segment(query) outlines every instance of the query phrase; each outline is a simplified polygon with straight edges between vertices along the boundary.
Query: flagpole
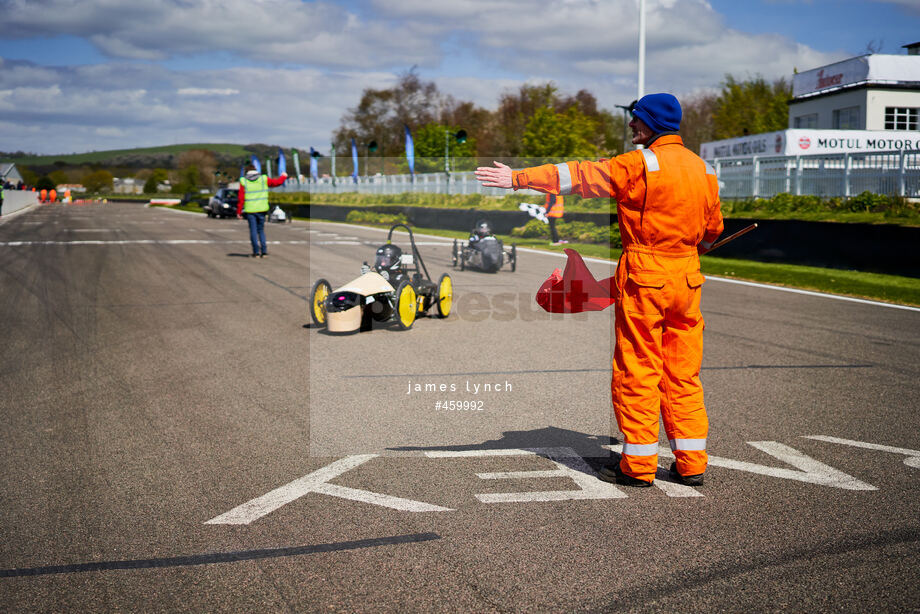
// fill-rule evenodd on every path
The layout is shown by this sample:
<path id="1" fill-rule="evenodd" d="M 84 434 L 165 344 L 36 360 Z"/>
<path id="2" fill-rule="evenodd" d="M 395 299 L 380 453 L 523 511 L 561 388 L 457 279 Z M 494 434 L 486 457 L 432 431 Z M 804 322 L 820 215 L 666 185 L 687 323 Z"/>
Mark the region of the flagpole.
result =
<path id="1" fill-rule="evenodd" d="M 644 95 L 645 85 L 645 64 L 646 30 L 645 12 L 646 6 L 645 0 L 639 0 L 639 39 L 638 62 L 638 94 L 637 99 L 641 99 Z"/>

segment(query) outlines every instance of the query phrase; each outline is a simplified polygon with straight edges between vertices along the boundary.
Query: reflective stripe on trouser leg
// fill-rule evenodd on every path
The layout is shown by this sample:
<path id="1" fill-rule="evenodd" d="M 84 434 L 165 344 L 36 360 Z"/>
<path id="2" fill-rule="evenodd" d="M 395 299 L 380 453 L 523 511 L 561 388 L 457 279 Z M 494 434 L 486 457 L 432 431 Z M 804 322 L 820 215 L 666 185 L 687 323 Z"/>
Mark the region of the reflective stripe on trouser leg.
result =
<path id="1" fill-rule="evenodd" d="M 624 433 L 625 442 L 620 467 L 625 474 L 649 481 L 653 480 L 657 467 L 657 448 L 661 397 L 659 391 L 660 372 L 662 367 L 661 352 L 661 328 L 655 325 L 659 317 L 655 315 L 630 314 L 622 308 L 622 302 L 617 302 L 615 308 L 615 323 L 617 344 L 614 351 L 612 389 L 613 405 L 619 429 Z"/>
<path id="2" fill-rule="evenodd" d="M 699 309 L 700 289 L 688 289 L 676 302 L 678 308 L 670 312 L 667 318 L 663 338 L 664 370 L 661 382 L 661 398 L 662 420 L 676 460 L 678 472 L 683 475 L 695 475 L 704 473 L 707 465 L 706 440 L 708 433 L 708 420 L 703 400 L 703 390 L 699 375 L 702 358 L 704 324 Z"/>

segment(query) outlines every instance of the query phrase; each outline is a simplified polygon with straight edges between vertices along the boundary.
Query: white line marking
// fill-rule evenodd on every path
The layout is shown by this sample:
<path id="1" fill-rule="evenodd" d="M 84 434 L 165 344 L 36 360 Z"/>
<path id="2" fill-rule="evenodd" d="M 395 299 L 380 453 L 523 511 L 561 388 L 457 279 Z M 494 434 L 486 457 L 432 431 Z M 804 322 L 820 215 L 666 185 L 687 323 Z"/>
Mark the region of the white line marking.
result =
<path id="1" fill-rule="evenodd" d="M 150 208 L 159 209 L 176 213 L 199 216 L 203 214 L 203 212 L 200 213 L 181 210 L 173 209 L 166 207 L 150 207 L 149 203 L 144 205 L 145 208 Z"/>
<path id="2" fill-rule="evenodd" d="M 537 454 L 533 450 L 527 449 L 485 449 L 481 450 L 447 451 L 426 451 L 425 456 L 432 458 L 451 458 L 474 457 L 509 456 L 532 455 Z"/>
<path id="3" fill-rule="evenodd" d="M 732 283 L 770 290 L 782 291 L 864 304 L 920 312 L 920 307 L 916 307 L 849 297 L 812 291 L 801 290 L 766 284 L 732 279 L 716 276 L 707 276 L 707 279 L 728 283 Z M 558 257 L 565 257 L 564 253 L 543 251 L 518 246 L 518 251 L 544 255 L 550 255 Z M 612 264 L 615 268 L 616 264 L 613 260 L 590 257 L 583 257 L 583 261 L 604 264 Z M 355 227 L 382 232 L 387 232 L 387 230 L 370 227 L 342 224 L 331 222 L 311 222 L 321 224 L 334 224 Z M 424 236 L 434 238 L 439 238 L 432 235 L 419 234 L 415 236 Z M 452 239 L 444 239 L 444 241 L 452 241 Z"/>
<path id="4" fill-rule="evenodd" d="M 250 244 L 249 240 L 206 240 L 198 239 L 176 240 L 159 240 L 152 239 L 148 240 L 84 240 L 62 241 L 20 241 L 0 242 L 0 247 L 42 246 L 63 245 L 166 245 L 189 244 Z M 289 240 L 285 241 L 269 240 L 266 244 L 277 245 L 307 245 L 310 241 L 302 240 Z"/>
<path id="5" fill-rule="evenodd" d="M 916 307 L 844 296 L 772 285 L 707 275 L 705 279 L 709 279 L 728 283 L 785 292 L 817 297 L 834 299 L 849 302 L 900 309 L 909 311 L 920 312 L 920 307 Z"/>
<path id="6" fill-rule="evenodd" d="M 786 479 L 850 490 L 878 490 L 873 486 L 818 461 L 792 448 L 776 442 L 764 441 L 762 442 L 746 442 L 750 445 L 770 455 L 799 469 L 798 471 L 782 468 L 772 467 L 709 455 L 709 465 Z M 668 446 L 660 446 L 658 453 L 660 458 L 674 459 L 674 455 Z M 617 451 L 622 445 L 605 445 L 601 447 Z M 684 486 L 679 484 L 671 484 L 675 486 Z M 654 484 L 660 485 L 657 479 Z"/>
<path id="7" fill-rule="evenodd" d="M 798 471 L 782 468 L 771 467 L 713 456 L 709 456 L 710 465 L 792 480 L 849 490 L 878 490 L 873 486 L 818 461 L 792 448 L 774 441 L 747 442 L 746 443 L 780 460 L 796 467 Z"/>
<path id="8" fill-rule="evenodd" d="M 232 509 L 225 513 L 205 522 L 205 524 L 248 524 L 303 496 L 312 492 L 373 504 L 408 512 L 451 511 L 450 509 L 425 503 L 326 483 L 330 480 L 378 456 L 374 454 L 348 456 Z"/>
<path id="9" fill-rule="evenodd" d="M 113 232 L 117 229 L 112 229 L 104 228 L 92 229 L 88 228 L 86 229 L 72 229 L 73 232 Z"/>
<path id="10" fill-rule="evenodd" d="M 904 464 L 913 467 L 920 467 L 920 451 L 909 449 L 844 439 L 828 436 L 816 435 L 814 436 L 803 436 L 803 438 L 851 446 L 866 449 L 875 450 L 899 454 L 903 454 L 907 456 L 904 460 Z"/>
<path id="11" fill-rule="evenodd" d="M 485 503 L 534 502 L 625 498 L 627 495 L 612 485 L 598 479 L 595 473 L 573 449 L 566 447 L 484 450 L 460 451 L 441 451 L 425 452 L 428 457 L 445 458 L 529 455 L 537 455 L 545 457 L 558 467 L 554 470 L 477 473 L 479 479 L 520 479 L 558 477 L 570 478 L 580 488 L 576 490 L 537 491 L 524 492 L 475 494 L 477 499 Z"/>

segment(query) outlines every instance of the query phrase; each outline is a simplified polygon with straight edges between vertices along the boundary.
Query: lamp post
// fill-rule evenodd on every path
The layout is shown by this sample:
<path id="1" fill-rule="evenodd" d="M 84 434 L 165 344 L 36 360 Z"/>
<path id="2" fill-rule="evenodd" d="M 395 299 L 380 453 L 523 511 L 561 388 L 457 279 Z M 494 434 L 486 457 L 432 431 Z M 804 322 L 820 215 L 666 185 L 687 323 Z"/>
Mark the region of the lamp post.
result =
<path id="1" fill-rule="evenodd" d="M 377 151 L 378 146 L 377 141 L 373 140 L 368 143 L 362 145 L 365 147 L 365 178 L 367 178 L 369 174 L 368 159 L 368 154 L 373 153 Z"/>
<path id="2" fill-rule="evenodd" d="M 645 14 L 646 4 L 645 0 L 639 0 L 639 38 L 638 61 L 638 92 L 637 99 L 641 99 L 644 95 L 645 83 L 646 27 L 646 21 Z"/>
<path id="3" fill-rule="evenodd" d="M 465 130 L 461 129 L 454 133 L 452 133 L 449 128 L 445 128 L 445 158 L 444 169 L 449 181 L 450 171 L 450 160 L 449 156 L 450 138 L 452 135 L 458 144 L 462 144 L 466 142 L 467 138 L 467 134 Z"/>
<path id="4" fill-rule="evenodd" d="M 632 111 L 633 104 L 623 106 L 625 105 L 615 105 L 615 107 L 623 110 L 623 149 L 622 153 L 626 153 L 628 145 L 627 131 L 628 121 L 627 113 Z"/>

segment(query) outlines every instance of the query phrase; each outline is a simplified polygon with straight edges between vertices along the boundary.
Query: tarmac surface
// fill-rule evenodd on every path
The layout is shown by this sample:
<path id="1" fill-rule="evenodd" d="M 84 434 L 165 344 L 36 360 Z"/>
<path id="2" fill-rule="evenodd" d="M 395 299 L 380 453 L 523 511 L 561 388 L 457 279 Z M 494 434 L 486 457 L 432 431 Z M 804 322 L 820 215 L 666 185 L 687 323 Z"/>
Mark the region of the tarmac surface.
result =
<path id="1" fill-rule="evenodd" d="M 432 279 L 451 272 L 455 307 L 449 318 L 421 317 L 408 332 L 387 324 L 353 335 L 333 335 L 312 326 L 307 309 L 312 284 L 322 276 L 335 288 L 358 276 L 387 231 L 326 223 L 267 224 L 270 256 L 251 259 L 246 223 L 129 204 L 42 206 L 0 222 L 0 410 L 4 472 L 0 472 L 0 609 L 12 612 L 128 611 L 637 612 L 920 612 L 920 311 L 711 279 L 704 285 L 705 349 L 702 375 L 710 421 L 710 466 L 704 487 L 690 489 L 668 481 L 665 436 L 655 488 L 611 487 L 594 476 L 620 444 L 610 416 L 611 312 L 549 317 L 532 302 L 537 287 L 564 258 L 520 249 L 517 271 L 488 274 L 451 268 L 451 242 L 426 235 L 415 238 Z M 610 264 L 591 261 L 596 277 L 613 274 Z"/>

